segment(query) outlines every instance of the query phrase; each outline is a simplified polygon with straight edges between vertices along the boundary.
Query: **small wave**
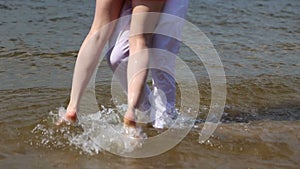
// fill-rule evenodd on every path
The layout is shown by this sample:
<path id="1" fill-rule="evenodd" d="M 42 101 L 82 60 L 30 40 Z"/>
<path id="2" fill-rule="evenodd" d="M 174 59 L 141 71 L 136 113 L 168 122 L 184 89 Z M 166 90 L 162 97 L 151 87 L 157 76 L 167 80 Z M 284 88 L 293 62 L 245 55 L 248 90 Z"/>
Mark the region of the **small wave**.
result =
<path id="1" fill-rule="evenodd" d="M 203 146 L 209 147 L 211 149 L 217 149 L 222 152 L 226 152 L 226 154 L 234 154 L 256 156 L 266 160 L 278 160 L 278 156 L 282 161 L 273 161 L 280 164 L 284 160 L 290 161 L 291 165 L 295 165 L 299 166 L 299 150 L 298 146 L 300 139 L 299 132 L 299 121 L 290 122 L 286 121 L 257 121 L 259 122 L 223 124 L 220 124 L 215 132 L 209 139 L 202 143 L 200 142 Z"/>

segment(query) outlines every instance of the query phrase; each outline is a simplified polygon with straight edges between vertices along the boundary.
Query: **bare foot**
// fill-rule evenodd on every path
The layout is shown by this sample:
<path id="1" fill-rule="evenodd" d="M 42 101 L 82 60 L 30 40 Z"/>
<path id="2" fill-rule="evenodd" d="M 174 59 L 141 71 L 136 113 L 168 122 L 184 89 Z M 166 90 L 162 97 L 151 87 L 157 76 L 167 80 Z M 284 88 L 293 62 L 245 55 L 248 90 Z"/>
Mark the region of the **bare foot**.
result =
<path id="1" fill-rule="evenodd" d="M 132 114 L 134 113 L 129 113 L 127 112 L 124 117 L 124 126 L 129 127 L 136 128 L 136 124 L 134 115 Z"/>
<path id="2" fill-rule="evenodd" d="M 75 111 L 73 112 L 67 112 L 65 116 L 65 118 L 66 120 L 71 122 L 74 123 L 77 121 L 77 115 Z"/>
<path id="3" fill-rule="evenodd" d="M 134 113 L 131 113 L 127 112 L 124 116 L 124 126 L 125 134 L 126 134 L 134 138 L 138 138 L 143 139 L 141 138 L 146 138 L 145 135 L 145 133 L 143 133 L 141 128 L 137 126 L 137 123 L 135 121 L 136 117 L 135 117 Z"/>
<path id="4" fill-rule="evenodd" d="M 77 116 L 76 111 L 67 111 L 67 113 L 66 113 L 60 117 L 60 118 L 56 124 L 56 125 L 60 125 L 64 123 L 76 123 L 77 119 Z"/>

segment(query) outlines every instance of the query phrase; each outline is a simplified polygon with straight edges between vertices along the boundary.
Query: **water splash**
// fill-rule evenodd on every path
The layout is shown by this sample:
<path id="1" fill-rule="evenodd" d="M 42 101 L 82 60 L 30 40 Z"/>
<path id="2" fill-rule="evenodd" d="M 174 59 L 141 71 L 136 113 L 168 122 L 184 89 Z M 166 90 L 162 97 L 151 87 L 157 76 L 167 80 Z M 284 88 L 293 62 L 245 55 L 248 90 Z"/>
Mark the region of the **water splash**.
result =
<path id="1" fill-rule="evenodd" d="M 34 127 L 31 132 L 34 134 L 34 138 L 29 141 L 30 144 L 38 147 L 46 147 L 52 149 L 64 149 L 79 150 L 79 154 L 87 154 L 91 155 L 98 154 L 104 150 L 117 152 L 122 153 L 130 152 L 142 146 L 143 140 L 147 138 L 147 136 L 140 127 L 136 129 L 123 127 L 121 117 L 120 110 L 124 110 L 123 106 L 116 108 L 106 108 L 102 107 L 102 111 L 97 112 L 93 114 L 82 116 L 77 124 L 72 124 L 68 122 L 59 126 L 54 125 L 60 118 L 64 117 L 66 110 L 62 107 L 58 108 L 58 112 L 49 112 L 49 116 Z M 119 137 L 121 135 L 124 137 Z"/>
<path id="2" fill-rule="evenodd" d="M 144 131 L 139 127 L 135 129 L 126 127 L 123 126 L 122 118 L 126 110 L 127 105 L 121 105 L 114 108 L 106 108 L 102 105 L 102 110 L 95 113 L 83 115 L 79 114 L 79 122 L 75 124 L 67 123 L 63 124 L 60 126 L 55 125 L 58 120 L 65 116 L 66 111 L 64 107 L 59 107 L 56 112 L 51 111 L 48 116 L 34 127 L 31 132 L 34 134 L 34 139 L 30 140 L 30 144 L 39 147 L 46 147 L 50 149 L 55 149 L 72 150 L 77 151 L 81 154 L 97 155 L 103 151 L 107 151 L 122 154 L 132 152 L 142 147 L 144 142 L 148 137 L 145 131 L 156 132 L 161 135 L 162 130 L 148 129 Z M 185 114 L 181 114 L 178 110 L 178 115 L 177 119 L 167 119 L 168 128 L 178 130 L 190 127 L 190 125 L 194 123 L 193 119 Z"/>

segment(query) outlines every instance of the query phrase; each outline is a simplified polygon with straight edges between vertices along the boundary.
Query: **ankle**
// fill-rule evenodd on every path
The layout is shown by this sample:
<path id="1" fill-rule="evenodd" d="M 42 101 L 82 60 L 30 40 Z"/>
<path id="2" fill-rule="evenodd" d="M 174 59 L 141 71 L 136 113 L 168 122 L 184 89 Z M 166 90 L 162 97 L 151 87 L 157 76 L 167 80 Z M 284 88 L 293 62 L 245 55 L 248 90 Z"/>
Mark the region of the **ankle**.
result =
<path id="1" fill-rule="evenodd" d="M 69 104 L 67 108 L 67 113 L 77 113 L 78 111 L 78 110 L 77 106 L 73 106 L 72 104 Z"/>
<path id="2" fill-rule="evenodd" d="M 76 112 L 71 112 L 73 113 L 67 113 L 65 116 L 66 120 L 67 120 L 74 123 L 75 122 L 77 121 L 77 116 Z"/>
<path id="3" fill-rule="evenodd" d="M 135 127 L 136 125 L 135 119 L 136 119 L 134 112 L 134 111 L 131 110 L 133 109 L 128 109 L 124 116 L 124 124 L 128 126 Z"/>
<path id="4" fill-rule="evenodd" d="M 124 118 L 124 124 L 129 127 L 135 127 L 136 125 L 136 123 L 134 119 L 126 117 L 125 115 Z"/>

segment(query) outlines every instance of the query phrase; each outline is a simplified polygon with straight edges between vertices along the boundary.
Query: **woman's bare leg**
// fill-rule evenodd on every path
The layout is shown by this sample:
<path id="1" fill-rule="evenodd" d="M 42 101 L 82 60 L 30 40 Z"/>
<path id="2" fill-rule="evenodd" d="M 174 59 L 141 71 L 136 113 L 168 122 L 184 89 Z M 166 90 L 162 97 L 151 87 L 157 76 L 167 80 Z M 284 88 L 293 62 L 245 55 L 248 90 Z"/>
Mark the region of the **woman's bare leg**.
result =
<path id="1" fill-rule="evenodd" d="M 76 112 L 78 112 L 79 103 L 83 93 L 88 83 L 98 64 L 99 59 L 103 48 L 111 34 L 114 26 L 114 24 L 110 24 L 108 27 L 107 24 L 114 20 L 118 18 L 123 4 L 123 0 L 96 0 L 96 6 L 94 19 L 90 31 L 81 46 L 79 51 L 74 70 L 70 100 L 65 117 L 66 120 L 74 122 L 77 119 Z"/>
<path id="2" fill-rule="evenodd" d="M 158 21 L 159 17 L 158 15 L 154 16 L 146 12 L 161 12 L 162 9 L 165 2 L 165 0 L 132 0 L 133 9 L 132 16 L 131 26 L 130 27 L 131 35 L 129 38 L 130 55 L 129 57 L 127 74 L 128 82 L 128 108 L 126 113 L 124 117 L 124 125 L 135 127 L 135 111 L 139 104 L 140 99 L 144 89 L 146 78 L 147 78 L 149 57 L 147 52 L 145 53 L 138 53 L 143 50 L 151 47 L 152 35 L 148 34 L 139 34 L 148 31 L 153 32 Z"/>

